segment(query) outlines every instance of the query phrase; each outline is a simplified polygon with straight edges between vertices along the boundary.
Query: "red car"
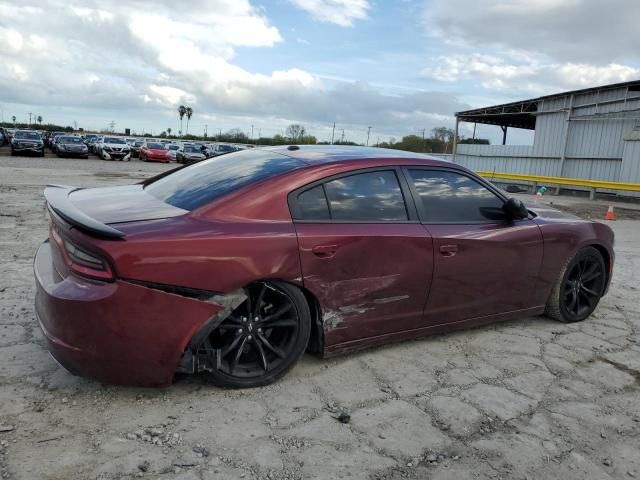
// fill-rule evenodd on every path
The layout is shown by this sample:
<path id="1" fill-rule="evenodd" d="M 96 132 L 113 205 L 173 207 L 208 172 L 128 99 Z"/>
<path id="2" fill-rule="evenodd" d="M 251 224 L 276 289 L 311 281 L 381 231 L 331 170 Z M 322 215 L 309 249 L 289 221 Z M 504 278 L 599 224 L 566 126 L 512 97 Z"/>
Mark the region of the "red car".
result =
<path id="1" fill-rule="evenodd" d="M 168 163 L 170 162 L 170 158 L 168 154 L 168 151 L 162 143 L 156 142 L 146 142 L 141 145 L 139 152 L 139 156 L 140 160 L 144 161 L 148 161 Z"/>
<path id="2" fill-rule="evenodd" d="M 528 208 L 465 168 L 417 154 L 373 148 L 291 147 L 244 150 L 177 169 L 136 185 L 85 189 L 51 186 L 44 191 L 51 217 L 49 240 L 40 246 L 35 258 L 37 316 L 53 356 L 71 372 L 110 383 L 149 385 L 170 385 L 175 372 L 206 372 L 216 384 L 236 387 L 266 385 L 286 373 L 306 350 L 326 356 L 386 343 L 502 320 L 544 314 L 568 323 L 588 318 L 609 286 L 614 261 L 613 234 L 610 227 L 544 207 Z"/>

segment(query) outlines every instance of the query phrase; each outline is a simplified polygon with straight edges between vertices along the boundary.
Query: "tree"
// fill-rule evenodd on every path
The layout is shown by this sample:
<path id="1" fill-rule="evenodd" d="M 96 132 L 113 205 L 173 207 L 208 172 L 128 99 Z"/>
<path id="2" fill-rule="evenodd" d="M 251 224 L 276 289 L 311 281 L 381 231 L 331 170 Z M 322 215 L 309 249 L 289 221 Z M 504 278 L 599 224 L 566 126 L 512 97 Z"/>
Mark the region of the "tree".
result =
<path id="1" fill-rule="evenodd" d="M 186 112 L 186 108 L 184 105 L 180 105 L 178 108 L 178 112 L 181 124 L 180 129 L 180 133 L 182 132 L 183 124 L 183 117 L 185 116 Z"/>
<path id="2" fill-rule="evenodd" d="M 187 117 L 187 125 L 186 132 L 188 135 L 189 121 L 193 114 L 193 111 L 191 107 L 186 107 L 185 112 L 185 113 Z"/>
<path id="3" fill-rule="evenodd" d="M 38 124 L 42 125 L 43 118 L 41 118 L 43 117 L 39 115 L 38 114 L 37 119 Z"/>
<path id="4" fill-rule="evenodd" d="M 444 126 L 442 127 L 437 127 L 432 129 L 432 138 L 439 140 L 444 143 L 448 143 L 453 140 L 455 133 L 453 129 Z"/>
<path id="5" fill-rule="evenodd" d="M 300 139 L 304 132 L 304 128 L 302 125 L 298 124 L 290 124 L 287 128 L 285 132 L 287 137 L 288 137 L 293 141 Z"/>
<path id="6" fill-rule="evenodd" d="M 170 137 L 172 130 L 169 126 L 169 128 L 167 128 L 167 132 Z"/>

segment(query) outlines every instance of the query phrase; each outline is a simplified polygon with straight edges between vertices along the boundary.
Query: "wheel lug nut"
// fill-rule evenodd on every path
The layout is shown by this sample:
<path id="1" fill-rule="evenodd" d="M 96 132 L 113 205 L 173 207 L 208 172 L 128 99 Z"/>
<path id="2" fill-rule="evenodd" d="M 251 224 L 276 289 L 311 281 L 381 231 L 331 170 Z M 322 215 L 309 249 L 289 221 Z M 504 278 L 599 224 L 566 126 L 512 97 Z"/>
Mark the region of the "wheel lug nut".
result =
<path id="1" fill-rule="evenodd" d="M 242 322 L 246 322 L 247 321 L 247 317 L 241 317 Z"/>
<path id="2" fill-rule="evenodd" d="M 239 334 L 242 334 L 243 333 L 243 329 L 241 328 L 237 330 L 238 335 Z"/>
<path id="3" fill-rule="evenodd" d="M 262 329 L 260 328 L 258 328 L 257 331 L 258 333 L 262 333 Z"/>
<path id="4" fill-rule="evenodd" d="M 247 338 L 247 340 L 251 341 L 252 339 L 252 335 L 249 335 Z"/>
<path id="5" fill-rule="evenodd" d="M 256 323 L 259 319 L 259 318 L 257 315 L 254 319 L 255 322 L 256 320 Z"/>

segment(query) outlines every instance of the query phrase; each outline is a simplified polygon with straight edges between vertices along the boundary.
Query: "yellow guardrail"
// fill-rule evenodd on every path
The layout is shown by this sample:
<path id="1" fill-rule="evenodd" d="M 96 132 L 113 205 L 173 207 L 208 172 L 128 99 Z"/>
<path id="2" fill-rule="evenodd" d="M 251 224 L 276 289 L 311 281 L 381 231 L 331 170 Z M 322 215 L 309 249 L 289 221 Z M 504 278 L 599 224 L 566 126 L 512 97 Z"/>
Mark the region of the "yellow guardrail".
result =
<path id="1" fill-rule="evenodd" d="M 632 183 L 594 180 L 572 178 L 530 175 L 502 172 L 480 171 L 475 172 L 489 180 L 496 179 L 518 180 L 542 184 L 581 186 L 592 188 L 599 188 L 613 190 L 633 191 L 640 192 L 640 183 Z"/>

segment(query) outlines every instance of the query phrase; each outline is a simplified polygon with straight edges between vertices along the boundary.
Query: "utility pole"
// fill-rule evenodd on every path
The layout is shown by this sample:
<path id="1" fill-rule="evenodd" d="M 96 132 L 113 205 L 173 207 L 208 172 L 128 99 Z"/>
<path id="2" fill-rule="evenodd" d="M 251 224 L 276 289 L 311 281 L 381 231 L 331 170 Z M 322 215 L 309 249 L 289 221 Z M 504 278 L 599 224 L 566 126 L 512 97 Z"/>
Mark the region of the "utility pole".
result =
<path id="1" fill-rule="evenodd" d="M 344 129 L 342 129 L 341 143 L 344 143 L 344 138 L 345 132 L 344 134 Z"/>
<path id="2" fill-rule="evenodd" d="M 204 138 L 208 137 L 207 136 L 207 132 L 208 126 L 206 123 L 204 126 Z"/>
<path id="3" fill-rule="evenodd" d="M 29 113 L 29 126 L 31 126 L 31 119 L 33 114 L 30 112 Z"/>
<path id="4" fill-rule="evenodd" d="M 370 134 L 372 127 L 373 126 L 368 126 L 367 138 L 366 145 L 367 147 L 369 143 Z"/>
<path id="5" fill-rule="evenodd" d="M 115 130 L 115 122 L 112 120 L 109 124 L 112 134 Z"/>
<path id="6" fill-rule="evenodd" d="M 254 131 L 254 126 L 252 123 L 251 128 L 251 137 L 249 138 L 253 139 Z"/>
<path id="7" fill-rule="evenodd" d="M 334 142 L 335 126 L 335 121 L 334 120 L 333 125 L 331 140 L 331 143 L 333 146 Z"/>
<path id="8" fill-rule="evenodd" d="M 423 152 L 426 152 L 425 137 L 425 128 L 423 128 L 422 131 L 422 140 Z"/>

